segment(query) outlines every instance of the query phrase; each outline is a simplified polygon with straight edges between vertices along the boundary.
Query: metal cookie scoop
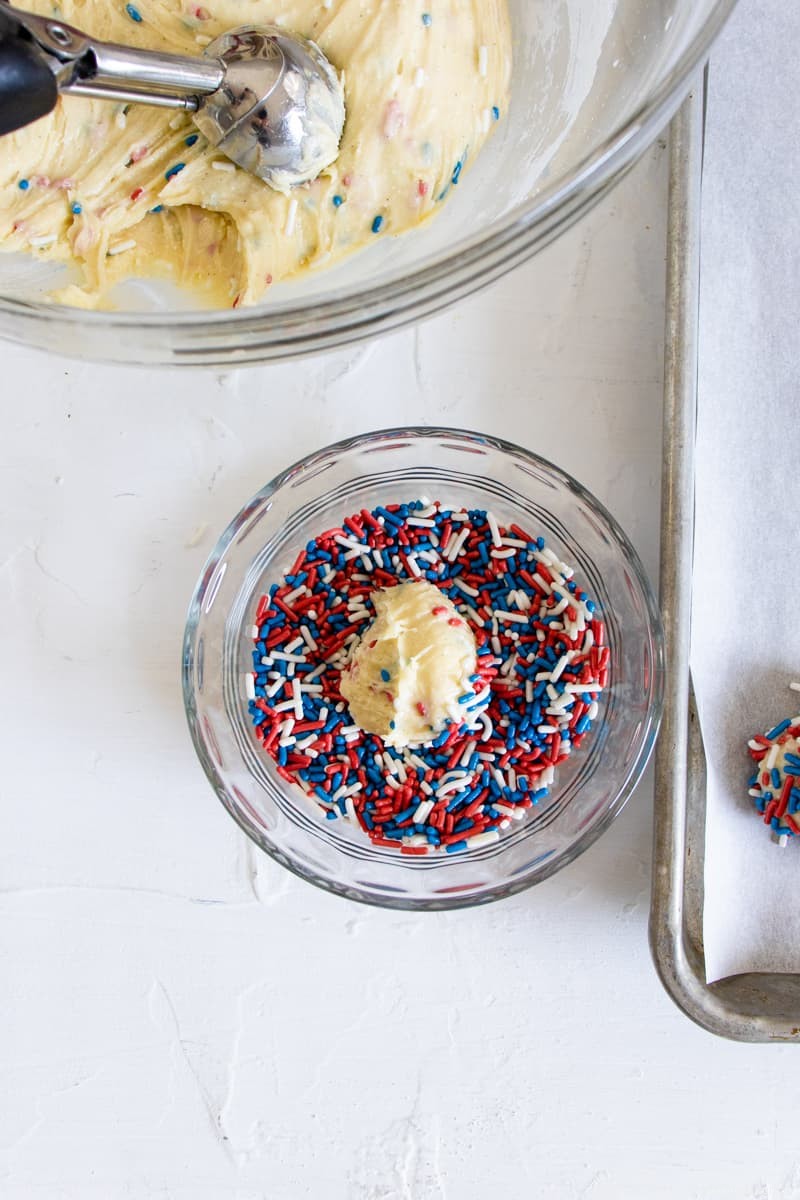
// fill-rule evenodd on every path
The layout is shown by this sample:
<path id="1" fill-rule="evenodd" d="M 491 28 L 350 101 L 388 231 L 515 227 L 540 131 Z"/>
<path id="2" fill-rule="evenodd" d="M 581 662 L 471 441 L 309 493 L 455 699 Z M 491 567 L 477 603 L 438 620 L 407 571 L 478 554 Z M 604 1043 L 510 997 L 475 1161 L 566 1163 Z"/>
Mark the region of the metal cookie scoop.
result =
<path id="1" fill-rule="evenodd" d="M 78 29 L 54 18 L 45 18 L 17 10 L 0 0 L 0 136 L 26 125 L 54 109 L 59 93 L 185 109 L 211 144 L 237 164 L 279 190 L 312 180 L 337 157 L 345 116 L 343 89 L 334 69 L 315 43 L 271 26 L 245 26 L 216 38 L 198 58 L 142 50 L 94 40 Z"/>

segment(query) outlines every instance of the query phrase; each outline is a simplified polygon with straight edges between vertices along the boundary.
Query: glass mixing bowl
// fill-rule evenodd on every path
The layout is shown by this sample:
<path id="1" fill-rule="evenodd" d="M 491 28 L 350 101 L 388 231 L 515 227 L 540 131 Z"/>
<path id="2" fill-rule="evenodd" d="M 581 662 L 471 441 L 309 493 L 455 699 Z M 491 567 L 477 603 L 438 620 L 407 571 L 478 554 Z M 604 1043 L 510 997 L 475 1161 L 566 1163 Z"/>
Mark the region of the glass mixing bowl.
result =
<path id="1" fill-rule="evenodd" d="M 601 504 L 565 473 L 529 452 L 491 437 L 448 429 L 399 429 L 370 434 L 333 445 L 291 466 L 252 498 L 229 525 L 206 563 L 189 607 L 183 654 L 183 695 L 194 745 L 208 777 L 224 806 L 257 845 L 298 875 L 333 892 L 362 901 L 403 909 L 441 909 L 467 906 L 513 894 L 553 874 L 588 847 L 622 809 L 642 773 L 655 740 L 661 712 L 663 683 L 663 639 L 658 609 L 640 561 L 624 533 Z M 327 821 L 300 789 L 283 781 L 255 735 L 247 706 L 243 677 L 252 669 L 251 629 L 260 597 L 311 539 L 359 508 L 413 500 L 424 494 L 453 506 L 491 509 L 502 524 L 519 523 L 533 536 L 542 534 L 598 604 L 611 652 L 609 686 L 601 696 L 599 714 L 589 737 L 559 768 L 549 795 L 495 844 L 457 853 L 410 857 L 387 847 L 374 847 L 363 832 L 344 821 Z"/>
<path id="2" fill-rule="evenodd" d="M 322 350 L 415 320 L 461 298 L 536 253 L 605 192 L 646 148 L 674 112 L 736 0 L 509 0 L 514 34 L 513 86 L 510 110 L 437 219 L 403 237 L 383 239 L 338 266 L 271 289 L 267 302 L 246 311 L 190 311 L 185 297 L 155 286 L 132 287 L 126 296 L 129 311 L 89 312 L 44 303 L 41 296 L 51 283 L 48 268 L 16 256 L 0 256 L 0 336 L 64 354 L 102 361 L 230 366 Z"/>

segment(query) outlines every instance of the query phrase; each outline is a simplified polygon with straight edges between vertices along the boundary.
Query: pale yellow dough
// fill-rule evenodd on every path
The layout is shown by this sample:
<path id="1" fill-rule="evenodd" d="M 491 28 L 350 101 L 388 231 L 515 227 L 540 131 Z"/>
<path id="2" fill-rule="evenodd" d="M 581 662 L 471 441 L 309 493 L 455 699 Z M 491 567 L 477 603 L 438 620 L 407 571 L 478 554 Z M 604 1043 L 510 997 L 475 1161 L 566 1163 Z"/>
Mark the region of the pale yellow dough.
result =
<path id="1" fill-rule="evenodd" d="M 464 708 L 458 703 L 461 696 L 474 698 L 470 678 L 476 674 L 476 641 L 470 628 L 447 597 L 433 584 L 420 581 L 404 583 L 372 594 L 376 617 L 357 645 L 341 681 L 341 692 L 347 701 L 354 721 L 365 731 L 381 736 L 388 745 L 399 747 L 418 745 L 437 737 L 449 719 L 458 722 L 464 719 Z"/>
<path id="2" fill-rule="evenodd" d="M 192 290 L 199 302 L 221 306 L 255 303 L 271 283 L 338 258 L 375 239 L 410 229 L 434 213 L 467 169 L 507 105 L 511 63 L 511 39 L 506 0 L 331 0 L 330 6 L 315 0 L 133 0 L 141 22 L 127 15 L 124 0 L 27 0 L 25 7 L 47 16 L 53 13 L 103 39 L 197 55 L 211 38 L 244 23 L 275 23 L 316 40 L 344 78 L 347 119 L 338 161 L 313 183 L 283 196 L 227 161 L 200 137 L 192 147 L 185 142 L 196 131 L 190 118 L 159 109 L 66 97 L 51 115 L 0 141 L 0 250 L 21 250 L 79 266 L 81 280 L 56 298 L 85 307 L 108 307 L 110 287 L 127 276 L 162 276 Z M 167 173 L 180 162 L 185 167 L 167 180 Z"/>

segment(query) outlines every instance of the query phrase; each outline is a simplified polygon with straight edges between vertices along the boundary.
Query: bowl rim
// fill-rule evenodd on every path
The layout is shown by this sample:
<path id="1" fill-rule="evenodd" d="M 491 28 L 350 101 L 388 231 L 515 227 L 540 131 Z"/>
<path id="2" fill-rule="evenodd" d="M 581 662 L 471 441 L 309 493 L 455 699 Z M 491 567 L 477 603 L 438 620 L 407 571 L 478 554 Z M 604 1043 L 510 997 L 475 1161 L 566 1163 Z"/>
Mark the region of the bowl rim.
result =
<path id="1" fill-rule="evenodd" d="M 532 451 L 497 436 L 455 427 L 433 426 L 407 426 L 376 430 L 345 438 L 314 451 L 286 467 L 242 505 L 222 533 L 202 566 L 188 607 L 183 640 L 181 668 L 183 702 L 193 746 L 207 778 L 223 806 L 253 843 L 293 874 L 323 890 L 370 906 L 405 911 L 441 911 L 474 907 L 510 897 L 537 885 L 571 863 L 593 844 L 623 810 L 642 777 L 652 753 L 660 727 L 665 691 L 665 645 L 661 614 L 652 585 L 637 552 L 624 530 L 604 504 L 567 471 Z M 209 568 L 223 559 L 242 522 L 262 502 L 301 473 L 335 455 L 381 443 L 411 439 L 425 441 L 443 439 L 466 443 L 481 442 L 505 454 L 523 458 L 574 492 L 602 520 L 614 538 L 634 576 L 642 598 L 651 639 L 653 684 L 650 702 L 640 736 L 638 750 L 606 811 L 566 851 L 537 871 L 500 884 L 478 894 L 418 898 L 365 892 L 351 885 L 315 874 L 266 840 L 254 822 L 231 800 L 226 786 L 201 737 L 193 683 L 194 648 L 201 617 L 200 598 L 209 579 Z"/>
<path id="2" fill-rule="evenodd" d="M 407 276 L 401 269 L 380 284 L 353 284 L 343 288 L 335 298 L 307 306 L 292 302 L 240 310 L 195 310 L 173 313 L 143 312 L 92 311 L 63 305 L 21 300 L 0 295 L 0 313 L 28 323 L 46 336 L 45 326 L 60 325 L 64 331 L 126 331 L 151 342 L 149 360 L 123 344 L 113 345 L 103 360 L 136 363 L 160 361 L 190 365 L 286 358 L 357 340 L 381 329 L 398 327 L 442 308 L 490 282 L 529 257 L 580 216 L 592 201 L 599 199 L 643 151 L 677 109 L 693 75 L 735 7 L 737 0 L 717 0 L 702 28 L 670 72 L 642 105 L 622 124 L 565 174 L 484 232 L 461 240 Z M 162 347 L 157 340 L 165 327 L 185 338 L 182 345 Z M 220 337 L 220 345 L 196 344 L 196 337 Z M 12 329 L 3 335 L 22 341 L 19 330 Z M 252 339 L 252 345 L 242 346 L 241 339 Z"/>

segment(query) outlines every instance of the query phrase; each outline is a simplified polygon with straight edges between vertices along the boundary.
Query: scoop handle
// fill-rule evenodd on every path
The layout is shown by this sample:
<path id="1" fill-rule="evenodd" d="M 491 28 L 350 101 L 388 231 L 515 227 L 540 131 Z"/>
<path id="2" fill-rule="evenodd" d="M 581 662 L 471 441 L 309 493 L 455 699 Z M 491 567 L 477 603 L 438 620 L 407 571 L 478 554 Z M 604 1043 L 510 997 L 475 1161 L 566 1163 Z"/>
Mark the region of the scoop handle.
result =
<path id="1" fill-rule="evenodd" d="M 29 41 L 24 39 L 14 27 L 14 23 L 0 11 L 0 136 L 24 127 L 50 112 L 55 106 L 58 96 L 57 82 L 39 50 Z"/>

